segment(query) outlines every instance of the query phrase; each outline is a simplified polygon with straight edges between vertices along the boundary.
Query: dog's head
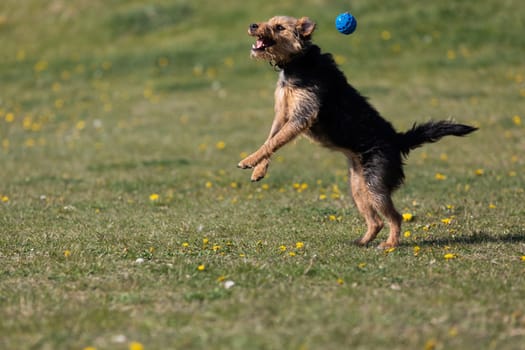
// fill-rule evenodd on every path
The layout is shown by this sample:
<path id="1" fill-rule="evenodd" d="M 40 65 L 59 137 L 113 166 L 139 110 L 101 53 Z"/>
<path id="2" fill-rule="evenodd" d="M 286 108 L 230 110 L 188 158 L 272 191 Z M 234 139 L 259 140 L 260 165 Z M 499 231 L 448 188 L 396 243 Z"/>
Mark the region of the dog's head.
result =
<path id="1" fill-rule="evenodd" d="M 256 37 L 256 42 L 252 45 L 251 54 L 252 57 L 266 60 L 275 65 L 281 66 L 289 62 L 295 56 L 299 54 L 310 44 L 312 34 L 315 28 L 315 23 L 305 16 L 299 19 L 286 16 L 278 16 L 270 18 L 267 22 L 254 23 L 249 26 L 248 33 L 251 36 Z"/>

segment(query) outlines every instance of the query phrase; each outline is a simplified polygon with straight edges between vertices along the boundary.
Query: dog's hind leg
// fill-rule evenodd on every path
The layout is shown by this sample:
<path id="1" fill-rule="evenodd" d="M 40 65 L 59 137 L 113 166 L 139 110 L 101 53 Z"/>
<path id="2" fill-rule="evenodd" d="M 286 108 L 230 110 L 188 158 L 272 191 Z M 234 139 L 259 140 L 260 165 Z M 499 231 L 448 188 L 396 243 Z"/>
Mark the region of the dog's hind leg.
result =
<path id="1" fill-rule="evenodd" d="M 376 238 L 377 235 L 383 227 L 383 223 L 375 208 L 374 208 L 372 195 L 369 190 L 361 169 L 358 165 L 354 163 L 356 165 L 350 169 L 350 184 L 353 198 L 357 208 L 366 221 L 367 226 L 367 230 L 364 236 L 354 241 L 355 244 L 365 246 Z"/>
<path id="2" fill-rule="evenodd" d="M 395 209 L 390 193 L 381 193 L 375 195 L 375 200 L 373 200 L 373 204 L 376 210 L 387 220 L 390 230 L 389 236 L 386 241 L 382 242 L 378 247 L 380 249 L 386 249 L 395 247 L 399 245 L 402 217 L 400 213 Z"/>

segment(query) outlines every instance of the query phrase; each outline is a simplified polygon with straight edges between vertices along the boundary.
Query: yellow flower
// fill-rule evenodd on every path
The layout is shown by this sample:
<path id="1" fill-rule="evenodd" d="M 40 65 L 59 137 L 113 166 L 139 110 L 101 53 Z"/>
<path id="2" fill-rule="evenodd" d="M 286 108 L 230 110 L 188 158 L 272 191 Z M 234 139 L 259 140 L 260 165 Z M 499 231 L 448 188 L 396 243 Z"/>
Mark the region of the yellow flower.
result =
<path id="1" fill-rule="evenodd" d="M 335 61 L 338 65 L 342 65 L 347 61 L 346 57 L 345 57 L 341 55 L 334 55 L 334 59 Z"/>
<path id="2" fill-rule="evenodd" d="M 221 247 L 219 246 L 221 245 L 213 245 L 212 250 L 215 251 L 219 251 Z"/>
<path id="3" fill-rule="evenodd" d="M 267 184 L 262 184 L 261 187 L 262 190 L 268 190 L 269 189 L 269 185 Z"/>
<path id="4" fill-rule="evenodd" d="M 156 193 L 152 193 L 154 194 L 150 194 L 149 198 L 151 202 L 152 201 L 153 202 L 154 201 L 158 201 L 159 199 L 159 195 Z"/>
<path id="5" fill-rule="evenodd" d="M 63 99 L 57 99 L 55 102 L 55 106 L 58 110 L 59 109 L 63 108 L 64 104 L 65 103 Z"/>
<path id="6" fill-rule="evenodd" d="M 33 67 L 36 72 L 40 72 L 46 70 L 48 67 L 48 62 L 41 60 L 42 61 L 38 61 Z"/>
<path id="7" fill-rule="evenodd" d="M 25 50 L 22 49 L 18 51 L 16 55 L 16 59 L 19 61 L 24 61 L 26 57 L 26 54 Z"/>
<path id="8" fill-rule="evenodd" d="M 141 343 L 137 342 L 132 342 L 130 343 L 129 344 L 129 350 L 144 350 L 144 346 Z"/>
<path id="9" fill-rule="evenodd" d="M 183 248 L 188 248 L 189 247 L 189 243 L 187 242 L 183 242 L 182 245 Z"/>
<path id="10" fill-rule="evenodd" d="M 96 348 L 91 346 L 86 346 L 88 347 L 84 347 L 83 350 L 96 350 Z"/>
<path id="11" fill-rule="evenodd" d="M 86 122 L 82 120 L 81 120 L 76 123 L 75 128 L 80 131 L 81 130 L 85 129 L 86 125 Z"/>
<path id="12" fill-rule="evenodd" d="M 447 176 L 443 174 L 439 173 L 436 173 L 435 175 L 435 179 L 441 181 L 446 180 Z"/>
<path id="13" fill-rule="evenodd" d="M 409 213 L 403 213 L 402 215 L 403 221 L 408 222 L 413 220 L 413 214 Z"/>
<path id="14" fill-rule="evenodd" d="M 292 251 L 288 253 L 290 257 L 292 257 L 296 256 L 296 253 Z"/>
<path id="15" fill-rule="evenodd" d="M 57 81 L 58 82 L 54 82 L 52 86 L 51 84 L 51 90 L 53 90 L 53 92 L 59 92 L 61 88 L 62 90 L 62 85 Z"/>
<path id="16" fill-rule="evenodd" d="M 363 262 L 362 262 L 358 264 L 358 268 L 360 269 L 364 269 L 365 268 L 367 264 Z"/>
<path id="17" fill-rule="evenodd" d="M 30 115 L 26 115 L 23 120 L 22 123 L 24 129 L 27 130 L 31 130 L 32 126 L 32 117 Z"/>
<path id="18" fill-rule="evenodd" d="M 205 183 L 205 187 L 208 188 L 208 189 L 213 187 L 213 186 L 212 182 L 208 181 Z"/>
<path id="19" fill-rule="evenodd" d="M 337 284 L 342 285 L 344 284 L 344 280 L 342 278 L 338 278 L 337 280 Z"/>
<path id="20" fill-rule="evenodd" d="M 14 121 L 15 117 L 13 113 L 7 113 L 5 117 L 5 121 L 8 123 L 12 123 Z"/>
<path id="21" fill-rule="evenodd" d="M 222 275 L 217 278 L 217 282 L 221 283 L 225 281 L 226 277 L 223 275 Z"/>
<path id="22" fill-rule="evenodd" d="M 209 239 L 207 238 L 203 238 L 202 243 L 203 241 L 203 245 L 205 245 L 209 243 Z"/>
<path id="23" fill-rule="evenodd" d="M 444 259 L 448 260 L 453 259 L 457 258 L 456 257 L 456 255 L 452 253 L 448 253 L 444 255 Z"/>
<path id="24" fill-rule="evenodd" d="M 383 30 L 381 33 L 381 38 L 385 41 L 386 41 L 390 40 L 392 36 L 390 32 L 387 30 Z"/>
<path id="25" fill-rule="evenodd" d="M 34 147 L 36 143 L 34 139 L 32 138 L 28 138 L 30 139 L 27 139 L 24 143 L 25 146 L 29 148 Z"/>
<path id="26" fill-rule="evenodd" d="M 525 255 L 522 255 L 521 257 L 521 261 L 524 261 L 525 263 Z"/>
<path id="27" fill-rule="evenodd" d="M 449 217 L 451 218 L 447 218 L 441 219 L 441 222 L 447 225 L 451 223 L 453 219 L 453 217 Z"/>
<path id="28" fill-rule="evenodd" d="M 419 253 L 421 248 L 418 246 L 414 246 L 413 251 L 414 256 L 418 256 Z"/>
<path id="29" fill-rule="evenodd" d="M 432 350 L 436 349 L 437 343 L 438 342 L 434 339 L 430 339 L 425 343 L 424 350 Z"/>
<path id="30" fill-rule="evenodd" d="M 321 194 L 319 197 L 320 200 L 324 200 L 328 197 L 324 194 Z"/>
<path id="31" fill-rule="evenodd" d="M 216 143 L 216 148 L 219 150 L 223 150 L 226 146 L 225 142 L 224 141 L 220 141 Z"/>
<path id="32" fill-rule="evenodd" d="M 329 215 L 329 220 L 332 221 L 336 221 L 337 219 L 338 218 L 334 215 Z"/>
<path id="33" fill-rule="evenodd" d="M 234 59 L 231 57 L 226 57 L 223 61 L 223 63 L 226 67 L 231 68 L 234 66 Z"/>
<path id="34" fill-rule="evenodd" d="M 482 176 L 484 174 L 484 170 L 480 168 L 481 169 L 476 169 L 475 171 L 475 175 L 480 176 Z"/>
<path id="35" fill-rule="evenodd" d="M 298 242 L 296 242 L 296 249 L 302 249 L 304 247 L 304 243 L 300 241 Z"/>
<path id="36" fill-rule="evenodd" d="M 495 209 L 496 207 L 496 205 L 492 203 L 490 203 L 489 206 L 490 209 Z"/>
<path id="37" fill-rule="evenodd" d="M 1 200 L 3 203 L 7 203 L 9 201 L 9 197 L 5 195 L 4 194 L 1 198 Z"/>
<path id="38" fill-rule="evenodd" d="M 205 270 L 205 266 L 206 265 L 202 264 L 197 267 L 198 271 L 204 271 Z"/>
<path id="39" fill-rule="evenodd" d="M 67 258 L 71 256 L 71 251 L 69 250 L 64 250 L 63 254 L 65 258 L 66 257 Z"/>
<path id="40" fill-rule="evenodd" d="M 168 66 L 169 62 L 168 58 L 164 57 L 160 57 L 158 60 L 158 64 L 160 67 L 164 67 Z"/>
<path id="41" fill-rule="evenodd" d="M 409 238 L 411 235 L 411 231 L 405 231 L 404 233 L 404 237 L 407 238 Z"/>
<path id="42" fill-rule="evenodd" d="M 520 126 L 522 123 L 521 119 L 519 115 L 514 115 L 512 119 L 514 124 L 517 126 Z"/>
<path id="43" fill-rule="evenodd" d="M 453 327 L 449 329 L 448 335 L 451 337 L 456 337 L 458 334 L 458 329 L 455 327 Z"/>
<path id="44" fill-rule="evenodd" d="M 395 247 L 392 247 L 385 250 L 386 255 L 387 254 L 394 252 L 396 249 Z"/>
<path id="45" fill-rule="evenodd" d="M 279 249 L 281 252 L 285 252 L 287 250 L 286 246 L 282 245 L 279 247 Z"/>

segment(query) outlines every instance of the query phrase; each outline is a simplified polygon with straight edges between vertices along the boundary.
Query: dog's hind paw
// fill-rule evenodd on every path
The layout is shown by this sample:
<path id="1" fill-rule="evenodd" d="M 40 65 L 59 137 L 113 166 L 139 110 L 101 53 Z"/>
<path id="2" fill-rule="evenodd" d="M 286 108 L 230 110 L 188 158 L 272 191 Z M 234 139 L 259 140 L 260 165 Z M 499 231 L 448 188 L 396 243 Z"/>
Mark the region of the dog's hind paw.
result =
<path id="1" fill-rule="evenodd" d="M 377 247 L 378 250 L 386 250 L 390 249 L 395 248 L 400 244 L 398 243 L 394 243 L 386 241 L 385 242 L 381 242 Z"/>
<path id="2" fill-rule="evenodd" d="M 369 243 L 369 242 L 364 241 L 360 238 L 358 239 L 356 239 L 352 241 L 353 244 L 357 246 L 366 247 Z"/>

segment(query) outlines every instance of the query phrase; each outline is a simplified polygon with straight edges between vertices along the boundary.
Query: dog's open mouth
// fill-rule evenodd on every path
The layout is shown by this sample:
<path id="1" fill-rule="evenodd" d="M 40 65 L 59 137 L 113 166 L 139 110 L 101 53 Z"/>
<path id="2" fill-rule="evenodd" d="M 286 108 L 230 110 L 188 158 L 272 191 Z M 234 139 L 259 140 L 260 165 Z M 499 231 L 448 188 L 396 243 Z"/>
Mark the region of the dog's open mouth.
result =
<path id="1" fill-rule="evenodd" d="M 255 44 L 252 45 L 252 50 L 255 51 L 262 51 L 269 47 L 273 46 L 276 43 L 272 40 L 267 38 L 260 37 L 256 40 Z"/>

